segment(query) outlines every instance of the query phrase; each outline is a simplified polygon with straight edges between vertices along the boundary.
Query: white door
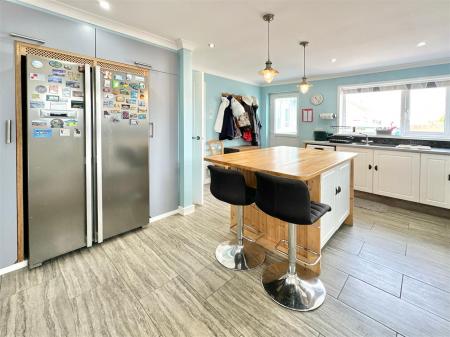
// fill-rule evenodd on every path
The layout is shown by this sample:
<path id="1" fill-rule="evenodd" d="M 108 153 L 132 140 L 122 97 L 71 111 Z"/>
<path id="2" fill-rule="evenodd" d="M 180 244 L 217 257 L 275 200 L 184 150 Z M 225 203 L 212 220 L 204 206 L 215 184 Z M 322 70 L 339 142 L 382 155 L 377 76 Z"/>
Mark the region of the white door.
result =
<path id="1" fill-rule="evenodd" d="M 373 193 L 416 202 L 419 202 L 420 176 L 420 154 L 414 153 L 395 151 L 390 151 L 374 150 L 374 168 Z"/>
<path id="2" fill-rule="evenodd" d="M 369 149 L 342 147 L 337 146 L 336 151 L 342 151 L 353 152 L 359 154 L 354 159 L 354 189 L 357 190 L 366 192 L 371 193 L 373 192 L 373 171 L 374 173 L 373 162 L 374 150 Z"/>
<path id="3" fill-rule="evenodd" d="M 269 142 L 270 146 L 293 146 L 298 147 L 300 143 L 298 136 L 299 123 L 298 120 L 298 93 L 290 93 L 288 94 L 274 94 L 270 95 L 270 137 Z"/>
<path id="4" fill-rule="evenodd" d="M 439 207 L 450 208 L 450 156 L 443 155 L 423 154 L 421 156 L 421 176 L 420 180 L 421 186 L 420 201 L 423 203 Z"/>
<path id="5" fill-rule="evenodd" d="M 204 142 L 205 138 L 204 117 L 204 96 L 205 98 L 204 72 L 194 71 L 193 74 L 193 122 L 192 139 L 193 143 L 192 150 L 193 180 L 192 178 L 193 198 L 193 203 L 203 205 L 203 191 L 204 175 L 205 171 L 203 158 L 204 154 Z"/>
<path id="6" fill-rule="evenodd" d="M 337 191 L 335 204 L 336 214 L 336 226 L 340 226 L 349 214 L 350 206 L 350 181 L 351 163 L 347 162 L 336 168 L 337 174 Z"/>
<path id="7" fill-rule="evenodd" d="M 328 205 L 331 207 L 331 211 L 322 216 L 320 220 L 320 227 L 321 247 L 327 242 L 333 233 L 333 230 L 336 224 L 336 209 L 335 200 L 337 193 L 336 187 L 337 175 L 337 169 L 332 169 L 321 174 L 321 198 L 320 202 Z"/>

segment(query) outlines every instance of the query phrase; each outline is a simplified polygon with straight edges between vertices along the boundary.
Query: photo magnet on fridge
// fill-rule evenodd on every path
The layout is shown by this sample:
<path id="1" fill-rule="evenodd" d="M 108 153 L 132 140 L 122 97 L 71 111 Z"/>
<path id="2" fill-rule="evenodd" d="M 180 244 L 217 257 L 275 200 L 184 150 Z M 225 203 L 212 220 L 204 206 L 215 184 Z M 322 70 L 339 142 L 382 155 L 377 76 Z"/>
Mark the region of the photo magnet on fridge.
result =
<path id="1" fill-rule="evenodd" d="M 140 82 L 144 82 L 145 80 L 145 78 L 141 76 L 137 76 L 136 74 L 135 79 L 136 81 Z"/>
<path id="2" fill-rule="evenodd" d="M 63 128 L 64 126 L 64 121 L 61 119 L 52 119 L 50 122 L 50 127 L 53 128 Z"/>
<path id="3" fill-rule="evenodd" d="M 60 99 L 58 95 L 48 95 L 50 94 L 46 95 L 46 100 L 49 101 L 55 102 L 59 102 Z"/>
<path id="4" fill-rule="evenodd" d="M 137 99 L 138 95 L 138 92 L 133 90 L 132 92 L 131 90 L 130 97 L 133 99 Z"/>
<path id="5" fill-rule="evenodd" d="M 59 76 L 49 76 L 48 78 L 48 82 L 51 83 L 62 83 L 62 78 Z"/>
<path id="6" fill-rule="evenodd" d="M 106 69 L 103 73 L 104 75 L 104 79 L 110 79 L 111 81 L 112 77 L 112 72 L 107 70 Z"/>
<path id="7" fill-rule="evenodd" d="M 130 105 L 128 104 L 123 104 L 122 103 L 121 108 L 125 110 L 129 110 L 130 109 Z"/>
<path id="8" fill-rule="evenodd" d="M 30 101 L 30 108 L 45 108 L 45 102 L 41 101 Z"/>
<path id="9" fill-rule="evenodd" d="M 37 68 L 35 69 L 39 69 L 43 67 L 43 63 L 41 61 L 37 60 L 33 60 L 31 63 L 32 67 Z"/>
<path id="10" fill-rule="evenodd" d="M 68 70 L 72 70 L 72 66 L 68 65 L 64 65 L 64 69 Z"/>
<path id="11" fill-rule="evenodd" d="M 62 69 L 52 69 L 52 74 L 55 76 L 60 76 L 64 77 L 66 73 L 66 70 Z"/>
<path id="12" fill-rule="evenodd" d="M 76 138 L 80 138 L 81 136 L 81 130 L 78 128 L 74 128 L 73 136 Z"/>
<path id="13" fill-rule="evenodd" d="M 72 94 L 73 97 L 80 98 L 84 97 L 84 95 L 83 91 L 73 91 Z"/>
<path id="14" fill-rule="evenodd" d="M 120 89 L 120 94 L 122 95 L 126 95 L 126 96 L 130 95 L 130 92 L 128 90 L 124 89 Z"/>
<path id="15" fill-rule="evenodd" d="M 78 126 L 78 121 L 74 119 L 70 119 L 65 121 L 65 126 L 68 127 L 74 127 Z"/>
<path id="16" fill-rule="evenodd" d="M 76 81 L 66 81 L 66 87 L 74 88 L 79 89 L 80 87 L 80 83 Z"/>
<path id="17" fill-rule="evenodd" d="M 54 60 L 50 60 L 52 61 L 49 61 L 49 65 L 54 68 L 60 68 L 62 67 L 62 63 L 58 61 Z"/>
<path id="18" fill-rule="evenodd" d="M 29 75 L 29 79 L 31 80 L 40 81 L 45 81 L 46 77 L 44 74 L 34 73 L 30 73 Z"/>
<path id="19" fill-rule="evenodd" d="M 131 81 L 132 79 L 132 74 L 126 74 L 126 79 L 127 81 Z"/>
<path id="20" fill-rule="evenodd" d="M 31 125 L 33 127 L 48 127 L 48 122 L 45 120 L 32 120 Z"/>
<path id="21" fill-rule="evenodd" d="M 113 80 L 112 83 L 112 88 L 115 89 L 120 87 L 120 81 L 116 80 Z"/>
<path id="22" fill-rule="evenodd" d="M 69 98 L 71 95 L 71 89 L 69 88 L 62 88 L 62 97 L 64 97 Z"/>
<path id="23" fill-rule="evenodd" d="M 143 120 L 147 118 L 147 115 L 145 114 L 138 114 L 138 119 Z"/>
<path id="24" fill-rule="evenodd" d="M 47 91 L 47 87 L 43 85 L 39 85 L 35 87 L 35 91 L 41 94 L 46 93 Z"/>
<path id="25" fill-rule="evenodd" d="M 31 99 L 34 100 L 41 100 L 41 95 L 38 93 L 32 93 L 31 95 Z"/>
<path id="26" fill-rule="evenodd" d="M 124 102 L 125 100 L 125 98 L 124 97 L 120 95 L 121 96 L 117 96 L 116 98 L 116 102 Z"/>
<path id="27" fill-rule="evenodd" d="M 129 85 L 132 89 L 137 90 L 140 88 L 139 84 L 137 83 L 130 83 Z"/>
<path id="28" fill-rule="evenodd" d="M 129 112 L 125 111 L 123 111 L 122 114 L 122 119 L 129 119 Z"/>
<path id="29" fill-rule="evenodd" d="M 52 129 L 44 128 L 46 129 L 33 129 L 32 132 L 32 138 L 51 138 L 52 136 Z"/>
<path id="30" fill-rule="evenodd" d="M 80 109 L 84 108 L 84 101 L 71 101 L 71 108 L 76 109 Z"/>
<path id="31" fill-rule="evenodd" d="M 123 76 L 119 74 L 115 74 L 114 77 L 114 79 L 119 81 L 123 81 Z"/>
<path id="32" fill-rule="evenodd" d="M 49 84 L 48 90 L 49 94 L 58 94 L 59 90 L 59 86 L 57 85 L 51 84 L 50 86 Z"/>
<path id="33" fill-rule="evenodd" d="M 111 85 L 111 81 L 110 80 L 106 80 L 105 78 L 104 83 L 104 87 L 110 87 Z"/>
<path id="34" fill-rule="evenodd" d="M 139 121 L 135 119 L 130 119 L 130 125 L 134 126 L 138 126 L 139 125 Z"/>
<path id="35" fill-rule="evenodd" d="M 60 129 L 60 136 L 63 137 L 69 137 L 70 135 L 70 129 Z"/>

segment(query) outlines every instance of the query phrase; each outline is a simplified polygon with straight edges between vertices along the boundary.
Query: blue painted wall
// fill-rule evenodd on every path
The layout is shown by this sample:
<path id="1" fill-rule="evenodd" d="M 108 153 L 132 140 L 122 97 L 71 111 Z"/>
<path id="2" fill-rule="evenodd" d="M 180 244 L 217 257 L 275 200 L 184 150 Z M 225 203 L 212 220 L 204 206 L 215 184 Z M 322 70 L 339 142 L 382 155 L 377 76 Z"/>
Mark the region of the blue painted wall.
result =
<path id="1" fill-rule="evenodd" d="M 206 141 L 213 139 L 218 139 L 219 134 L 214 131 L 214 126 L 216 119 L 217 113 L 221 100 L 221 96 L 222 92 L 226 92 L 238 95 L 249 96 L 256 96 L 261 105 L 261 86 L 253 85 L 205 73 L 204 77 L 205 81 L 205 108 L 206 126 L 205 124 L 206 132 Z M 238 145 L 249 144 L 241 139 L 230 140 L 225 140 L 225 146 L 234 146 Z M 261 118 L 260 109 L 258 112 Z"/>
<path id="2" fill-rule="evenodd" d="M 322 80 L 312 82 L 313 86 L 308 94 L 305 95 L 299 94 L 299 108 L 310 107 L 314 109 L 314 123 L 302 123 L 300 113 L 299 116 L 300 133 L 299 142 L 300 147 L 304 140 L 313 139 L 313 130 L 320 129 L 333 130 L 329 127 L 336 124 L 338 120 L 319 120 L 319 113 L 326 112 L 338 114 L 337 91 L 339 86 L 346 85 L 361 84 L 373 82 L 389 81 L 403 79 L 424 77 L 429 76 L 450 75 L 450 64 L 445 64 L 431 66 L 390 71 L 361 75 Z M 268 123 L 269 119 L 269 100 L 270 94 L 281 93 L 297 92 L 296 84 L 287 84 L 285 85 L 277 85 L 265 86 L 261 88 L 261 92 L 260 117 L 263 123 L 262 136 L 262 144 L 268 146 L 269 127 Z M 314 108 L 310 102 L 310 96 L 320 92 L 324 97 L 324 103 Z"/>

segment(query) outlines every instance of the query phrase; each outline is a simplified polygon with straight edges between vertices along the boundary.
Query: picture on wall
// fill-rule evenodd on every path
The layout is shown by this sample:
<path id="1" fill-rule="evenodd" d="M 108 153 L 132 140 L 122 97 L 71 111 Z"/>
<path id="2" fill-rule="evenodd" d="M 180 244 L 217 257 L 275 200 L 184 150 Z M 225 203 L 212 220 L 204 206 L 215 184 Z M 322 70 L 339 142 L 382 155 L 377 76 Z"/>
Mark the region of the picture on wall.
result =
<path id="1" fill-rule="evenodd" d="M 313 122 L 313 109 L 311 108 L 303 108 L 302 111 L 302 122 Z"/>

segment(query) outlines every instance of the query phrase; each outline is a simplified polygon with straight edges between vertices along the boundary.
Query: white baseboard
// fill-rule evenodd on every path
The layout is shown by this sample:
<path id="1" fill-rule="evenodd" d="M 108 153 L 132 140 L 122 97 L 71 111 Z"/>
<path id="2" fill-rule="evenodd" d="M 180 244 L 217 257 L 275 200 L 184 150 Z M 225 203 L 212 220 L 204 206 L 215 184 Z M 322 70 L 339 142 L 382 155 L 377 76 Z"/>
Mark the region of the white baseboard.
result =
<path id="1" fill-rule="evenodd" d="M 209 176 L 208 178 L 205 178 L 204 181 L 204 185 L 210 184 L 211 180 Z"/>
<path id="2" fill-rule="evenodd" d="M 179 209 L 175 209 L 177 210 L 170 211 L 156 216 L 152 217 L 149 219 L 149 223 L 152 223 L 157 221 L 168 217 L 177 214 L 179 214 Z"/>
<path id="3" fill-rule="evenodd" d="M 195 212 L 195 205 L 190 205 L 186 207 L 179 206 L 178 211 L 178 213 L 184 216 L 191 214 Z"/>
<path id="4" fill-rule="evenodd" d="M 0 269 L 0 275 L 3 275 L 20 269 L 24 268 L 28 266 L 28 262 L 26 259 L 25 261 L 19 262 L 4 268 Z"/>

